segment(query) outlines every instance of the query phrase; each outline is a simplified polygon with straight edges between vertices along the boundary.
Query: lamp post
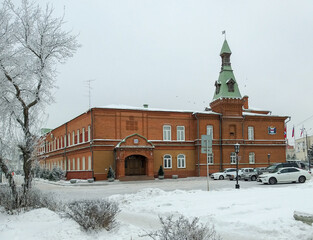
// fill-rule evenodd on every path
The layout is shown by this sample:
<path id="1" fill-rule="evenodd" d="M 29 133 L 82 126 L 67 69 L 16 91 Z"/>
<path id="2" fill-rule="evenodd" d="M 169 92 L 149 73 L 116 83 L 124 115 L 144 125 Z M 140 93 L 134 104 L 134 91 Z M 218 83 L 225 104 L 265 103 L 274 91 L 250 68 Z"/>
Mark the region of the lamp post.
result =
<path id="1" fill-rule="evenodd" d="M 233 146 L 235 147 L 236 159 L 236 183 L 235 188 L 237 189 L 241 188 L 240 187 L 238 183 L 238 178 L 239 180 L 238 173 L 238 156 L 240 145 L 241 144 L 237 143 Z"/>
<path id="2" fill-rule="evenodd" d="M 271 154 L 268 153 L 268 165 L 270 165 L 270 158 Z"/>

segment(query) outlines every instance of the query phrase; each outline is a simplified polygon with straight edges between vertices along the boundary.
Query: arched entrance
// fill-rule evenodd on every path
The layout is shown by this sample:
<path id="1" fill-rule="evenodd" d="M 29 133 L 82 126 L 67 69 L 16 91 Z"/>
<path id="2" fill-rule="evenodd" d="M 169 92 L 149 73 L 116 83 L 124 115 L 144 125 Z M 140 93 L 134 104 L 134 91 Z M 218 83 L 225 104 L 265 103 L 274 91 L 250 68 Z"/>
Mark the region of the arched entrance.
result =
<path id="1" fill-rule="evenodd" d="M 146 157 L 145 157 L 141 155 L 132 155 L 125 158 L 125 176 L 144 175 L 146 175 L 146 166 L 147 164 Z"/>

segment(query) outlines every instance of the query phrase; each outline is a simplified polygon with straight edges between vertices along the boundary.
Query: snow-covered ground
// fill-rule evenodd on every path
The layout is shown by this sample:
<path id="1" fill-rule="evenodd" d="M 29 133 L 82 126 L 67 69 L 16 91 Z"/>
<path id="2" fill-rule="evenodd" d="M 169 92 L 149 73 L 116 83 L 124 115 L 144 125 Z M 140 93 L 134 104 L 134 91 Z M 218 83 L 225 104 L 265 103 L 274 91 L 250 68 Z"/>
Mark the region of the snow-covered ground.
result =
<path id="1" fill-rule="evenodd" d="M 115 194 L 107 198 L 119 202 L 121 210 L 118 216 L 119 227 L 109 232 L 104 230 L 97 233 L 84 233 L 77 223 L 70 219 L 61 216 L 46 209 L 39 209 L 18 215 L 10 216 L 0 212 L 0 239 L 79 239 L 109 239 L 113 240 L 150 239 L 146 237 L 138 237 L 148 231 L 159 229 L 158 216 L 176 215 L 181 214 L 189 218 L 199 217 L 201 223 L 214 223 L 216 230 L 224 240 L 251 240 L 275 240 L 286 239 L 313 240 L 313 227 L 293 219 L 293 211 L 313 213 L 313 179 L 303 184 L 285 184 L 272 186 L 268 185 L 260 185 L 254 182 L 249 188 L 234 189 L 234 187 L 211 191 L 197 190 L 182 190 L 166 191 L 153 187 L 143 189 L 130 194 Z M 80 187 L 63 187 L 65 192 L 67 188 L 70 192 L 81 191 Z M 130 188 L 139 184 L 128 184 L 126 188 Z M 92 187 L 95 191 L 100 187 Z"/>

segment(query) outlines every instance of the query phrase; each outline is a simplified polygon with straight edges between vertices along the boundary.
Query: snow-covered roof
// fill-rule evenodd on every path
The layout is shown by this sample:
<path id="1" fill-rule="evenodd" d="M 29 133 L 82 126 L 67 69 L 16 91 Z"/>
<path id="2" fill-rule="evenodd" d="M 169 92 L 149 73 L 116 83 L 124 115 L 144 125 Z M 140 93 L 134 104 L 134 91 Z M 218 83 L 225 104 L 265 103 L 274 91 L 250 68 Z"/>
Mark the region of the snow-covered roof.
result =
<path id="1" fill-rule="evenodd" d="M 248 116 L 258 116 L 273 117 L 288 117 L 286 116 L 275 115 L 265 114 L 255 113 L 249 112 L 242 112 L 243 115 Z"/>
<path id="2" fill-rule="evenodd" d="M 214 114 L 218 115 L 220 114 L 212 111 L 204 111 L 186 110 L 173 110 L 169 109 L 153 108 L 137 107 L 125 105 L 117 105 L 111 104 L 113 105 L 109 105 L 97 107 L 94 108 L 112 109 L 116 109 L 131 110 L 149 111 L 155 111 L 172 112 L 190 113 L 194 114 L 196 113 L 207 114 Z"/>

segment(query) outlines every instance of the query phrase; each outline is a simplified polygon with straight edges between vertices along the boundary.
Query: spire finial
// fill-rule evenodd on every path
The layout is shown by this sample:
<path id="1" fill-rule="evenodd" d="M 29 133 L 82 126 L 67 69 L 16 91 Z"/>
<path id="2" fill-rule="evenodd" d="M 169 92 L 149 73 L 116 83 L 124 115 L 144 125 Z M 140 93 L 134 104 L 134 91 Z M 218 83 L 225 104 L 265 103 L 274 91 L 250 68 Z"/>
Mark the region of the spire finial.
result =
<path id="1" fill-rule="evenodd" d="M 226 40 L 226 30 L 223 30 L 222 33 L 223 36 L 224 34 L 224 40 Z"/>

